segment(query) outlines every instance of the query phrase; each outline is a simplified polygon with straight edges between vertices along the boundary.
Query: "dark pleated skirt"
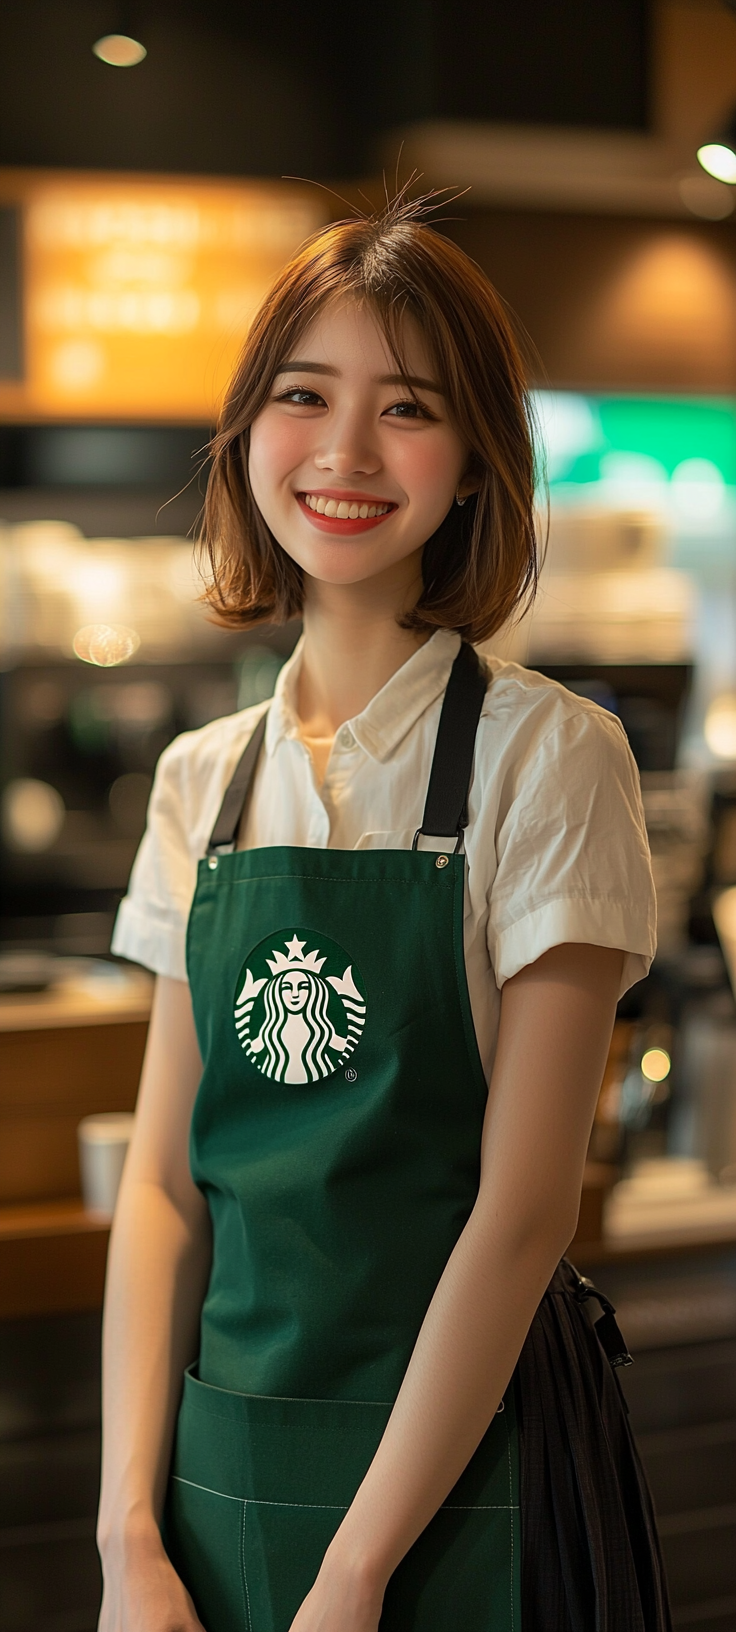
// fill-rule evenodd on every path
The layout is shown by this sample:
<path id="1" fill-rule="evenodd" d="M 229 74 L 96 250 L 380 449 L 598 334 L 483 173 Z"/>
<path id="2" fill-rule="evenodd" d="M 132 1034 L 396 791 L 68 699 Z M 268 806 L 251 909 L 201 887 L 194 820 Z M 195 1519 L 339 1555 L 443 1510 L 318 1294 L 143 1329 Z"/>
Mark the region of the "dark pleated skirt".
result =
<path id="1" fill-rule="evenodd" d="M 617 1330 L 610 1311 L 596 1331 L 584 1307 L 593 1290 L 565 1259 L 555 1273 L 532 1324 L 517 1367 L 521 1480 L 522 1540 L 522 1632 L 672 1632 L 667 1591 L 652 1502 L 633 1438 L 615 1364 Z"/>

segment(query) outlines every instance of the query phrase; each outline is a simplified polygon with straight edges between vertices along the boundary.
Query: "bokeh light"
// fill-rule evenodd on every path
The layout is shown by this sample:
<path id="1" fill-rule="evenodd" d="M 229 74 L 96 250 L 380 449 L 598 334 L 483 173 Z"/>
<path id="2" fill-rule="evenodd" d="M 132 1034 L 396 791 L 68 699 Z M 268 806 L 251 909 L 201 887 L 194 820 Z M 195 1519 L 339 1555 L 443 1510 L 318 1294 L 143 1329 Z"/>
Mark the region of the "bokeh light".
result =
<path id="1" fill-rule="evenodd" d="M 128 67 L 138 65 L 148 54 L 142 43 L 127 35 L 112 33 L 99 38 L 92 46 L 93 53 L 106 64 L 119 67 Z"/>
<path id="2" fill-rule="evenodd" d="M 721 143 L 708 143 L 701 146 L 697 151 L 698 160 L 707 173 L 719 181 L 731 184 L 736 183 L 736 154 L 731 147 Z"/>
<path id="3" fill-rule="evenodd" d="M 127 661 L 140 647 L 140 637 L 136 631 L 126 626 L 99 623 L 87 625 L 76 632 L 73 641 L 73 649 L 76 656 L 84 661 L 100 667 L 112 667 Z"/>
<path id="4" fill-rule="evenodd" d="M 669 1074 L 671 1067 L 671 1062 L 669 1054 L 665 1049 L 658 1047 L 646 1049 L 641 1061 L 641 1073 L 648 1081 L 657 1083 L 663 1081 Z"/>
<path id="5" fill-rule="evenodd" d="M 736 759 L 736 694 L 728 693 L 716 697 L 709 706 L 704 723 L 704 732 L 706 743 L 714 755 L 725 760 Z"/>
<path id="6" fill-rule="evenodd" d="M 49 849 L 59 836 L 65 817 L 65 803 L 55 787 L 36 778 L 17 778 L 8 783 L 3 792 L 1 812 L 3 836 L 7 845 L 13 850 L 28 853 L 41 853 Z"/>

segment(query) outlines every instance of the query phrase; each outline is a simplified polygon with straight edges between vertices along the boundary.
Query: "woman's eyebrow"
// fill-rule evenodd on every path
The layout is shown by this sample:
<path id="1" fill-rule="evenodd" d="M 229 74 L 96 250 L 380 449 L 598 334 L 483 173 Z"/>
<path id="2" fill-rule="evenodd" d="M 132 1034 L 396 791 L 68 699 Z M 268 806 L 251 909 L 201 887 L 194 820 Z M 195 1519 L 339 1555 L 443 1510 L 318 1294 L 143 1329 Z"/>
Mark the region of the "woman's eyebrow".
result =
<path id="1" fill-rule="evenodd" d="M 427 390 L 439 395 L 445 395 L 437 382 L 421 377 L 394 373 L 375 378 L 374 383 L 382 385 L 396 385 Z M 309 373 L 339 378 L 340 371 L 332 366 L 317 362 L 302 360 L 292 360 L 282 364 L 277 368 L 276 373 L 295 372 Z"/>
<path id="2" fill-rule="evenodd" d="M 402 385 L 427 390 L 439 395 L 445 395 L 441 387 L 437 382 L 417 376 L 396 373 L 379 377 L 374 383 L 385 385 Z"/>
<path id="3" fill-rule="evenodd" d="M 310 361 L 293 360 L 280 365 L 276 370 L 277 374 L 288 372 L 307 372 L 335 377 L 340 372 L 332 366 Z"/>

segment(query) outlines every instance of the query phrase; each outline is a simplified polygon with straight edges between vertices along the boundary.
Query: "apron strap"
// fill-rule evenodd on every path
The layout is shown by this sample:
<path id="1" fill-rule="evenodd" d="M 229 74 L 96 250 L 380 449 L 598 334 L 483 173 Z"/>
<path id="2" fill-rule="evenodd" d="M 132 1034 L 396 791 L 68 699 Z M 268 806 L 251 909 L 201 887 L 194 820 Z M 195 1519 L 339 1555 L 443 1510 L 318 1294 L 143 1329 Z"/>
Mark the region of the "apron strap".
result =
<path id="1" fill-rule="evenodd" d="M 412 848 L 417 849 L 420 836 L 455 839 L 455 850 L 459 849 L 468 819 L 467 801 L 472 772 L 476 732 L 488 684 L 488 675 L 484 664 L 471 645 L 463 641 L 453 665 L 443 701 L 422 824 L 415 835 Z"/>
<path id="2" fill-rule="evenodd" d="M 238 828 L 265 734 L 268 713 L 267 709 L 243 751 L 225 795 L 207 848 L 207 855 L 230 852 L 234 849 Z"/>
<path id="3" fill-rule="evenodd" d="M 467 800 L 472 771 L 476 731 L 486 693 L 488 679 L 485 667 L 472 646 L 463 641 L 453 665 L 443 701 L 422 824 L 414 836 L 413 849 L 417 849 L 420 836 L 453 839 L 458 850 L 467 822 Z M 207 849 L 207 855 L 230 852 L 234 849 L 239 825 L 265 734 L 268 715 L 266 710 L 244 749 L 222 803 Z"/>

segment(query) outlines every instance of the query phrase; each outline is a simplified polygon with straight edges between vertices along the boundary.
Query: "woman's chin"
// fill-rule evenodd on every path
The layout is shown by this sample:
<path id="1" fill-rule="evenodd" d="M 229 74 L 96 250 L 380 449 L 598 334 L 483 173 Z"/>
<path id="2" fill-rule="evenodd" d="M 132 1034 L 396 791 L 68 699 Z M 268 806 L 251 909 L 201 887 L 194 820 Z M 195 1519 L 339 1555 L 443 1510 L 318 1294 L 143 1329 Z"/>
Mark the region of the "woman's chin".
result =
<path id="1" fill-rule="evenodd" d="M 323 551 L 294 553 L 293 558 L 302 569 L 306 581 L 337 588 L 350 588 L 381 579 L 394 583 L 399 594 L 403 595 L 407 584 L 417 577 L 421 578 L 421 551 L 414 548 L 398 556 L 378 555 L 361 546 L 349 544 L 338 546 L 333 545 Z"/>

